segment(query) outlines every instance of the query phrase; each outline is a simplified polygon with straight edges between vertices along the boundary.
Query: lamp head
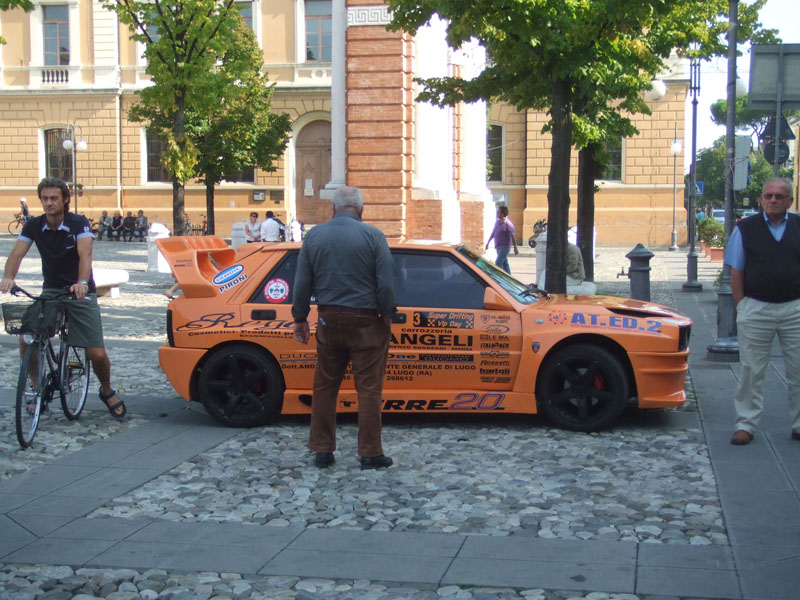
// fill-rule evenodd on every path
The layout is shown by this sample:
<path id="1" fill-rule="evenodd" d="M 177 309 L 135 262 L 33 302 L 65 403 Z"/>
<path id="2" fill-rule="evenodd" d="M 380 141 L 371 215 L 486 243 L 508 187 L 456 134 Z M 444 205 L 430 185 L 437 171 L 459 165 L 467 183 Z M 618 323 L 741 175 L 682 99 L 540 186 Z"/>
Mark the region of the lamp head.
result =
<path id="1" fill-rule="evenodd" d="M 71 139 L 65 139 L 62 143 L 62 147 L 66 150 L 70 151 L 74 148 L 74 144 Z"/>
<path id="2" fill-rule="evenodd" d="M 680 153 L 682 149 L 682 145 L 680 140 L 676 138 L 672 142 L 670 146 L 670 152 L 675 156 L 676 156 Z"/>

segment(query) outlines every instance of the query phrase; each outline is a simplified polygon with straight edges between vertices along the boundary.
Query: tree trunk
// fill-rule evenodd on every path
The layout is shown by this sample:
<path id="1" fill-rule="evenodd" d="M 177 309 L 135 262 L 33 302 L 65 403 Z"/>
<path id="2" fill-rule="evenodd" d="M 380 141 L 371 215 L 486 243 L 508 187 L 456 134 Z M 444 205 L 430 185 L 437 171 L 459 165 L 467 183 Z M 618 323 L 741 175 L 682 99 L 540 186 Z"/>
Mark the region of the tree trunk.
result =
<path id="1" fill-rule="evenodd" d="M 584 266 L 586 280 L 594 281 L 593 260 L 594 219 L 595 215 L 595 180 L 597 176 L 598 166 L 595 156 L 600 144 L 590 144 L 579 151 L 579 156 L 577 200 L 577 245 L 581 252 Z"/>
<path id="2" fill-rule="evenodd" d="M 572 142 L 571 87 L 567 81 L 554 82 L 551 114 L 553 121 L 550 171 L 548 179 L 548 227 L 546 275 L 545 288 L 555 293 L 566 293 L 566 256 L 568 220 L 570 199 L 569 194 L 570 159 Z"/>
<path id="3" fill-rule="evenodd" d="M 215 233 L 214 199 L 215 185 L 213 181 L 206 183 L 206 200 L 207 224 L 206 235 L 214 235 Z"/>
<path id="4" fill-rule="evenodd" d="M 185 185 L 174 172 L 172 175 L 173 193 L 173 235 L 185 235 Z M 185 145 L 185 120 L 184 103 L 182 99 L 185 97 L 185 93 L 179 96 L 181 99 L 178 104 L 173 123 L 173 134 L 178 145 L 182 150 Z"/>
<path id="5" fill-rule="evenodd" d="M 178 181 L 177 177 L 173 175 L 172 179 L 173 191 L 173 235 L 185 235 L 185 212 L 184 208 L 185 202 L 184 198 L 185 194 L 185 186 Z"/>

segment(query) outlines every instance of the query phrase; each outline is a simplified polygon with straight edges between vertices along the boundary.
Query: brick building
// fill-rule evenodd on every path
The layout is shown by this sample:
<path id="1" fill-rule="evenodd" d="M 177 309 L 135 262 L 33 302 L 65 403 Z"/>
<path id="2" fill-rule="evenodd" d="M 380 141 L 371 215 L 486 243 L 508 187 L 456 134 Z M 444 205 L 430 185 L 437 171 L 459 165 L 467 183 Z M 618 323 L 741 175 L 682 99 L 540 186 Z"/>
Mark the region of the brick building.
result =
<path id="1" fill-rule="evenodd" d="M 294 217 L 311 224 L 328 219 L 328 199 L 336 187 L 347 184 L 363 188 L 366 203 L 365 218 L 394 238 L 443 239 L 481 245 L 494 219 L 495 200 L 507 202 L 521 239 L 527 238 L 536 219 L 546 215 L 546 189 L 549 158 L 549 137 L 540 133 L 544 114 L 517 111 L 508 106 L 479 103 L 443 109 L 415 102 L 415 77 L 477 74 L 485 63 L 481 47 L 467 47 L 455 53 L 444 44 L 444 23 L 434 21 L 415 36 L 385 30 L 389 18 L 385 5 L 375 0 L 257 0 L 236 3 L 263 50 L 265 67 L 275 84 L 273 110 L 289 114 L 293 123 L 292 139 L 274 174 L 250 170 L 216 188 L 217 231 L 224 235 L 250 212 L 272 210 L 285 220 Z M 131 40 L 126 27 L 97 0 L 42 0 L 30 14 L 17 10 L 0 13 L 0 32 L 9 42 L 0 48 L 0 140 L 6 150 L 0 160 L 0 215 L 8 220 L 24 196 L 37 214 L 35 184 L 49 174 L 79 183 L 78 211 L 97 218 L 101 210 L 143 211 L 152 219 L 171 224 L 171 185 L 161 162 L 162 147 L 141 125 L 127 121 L 127 110 L 147 81 L 141 45 Z M 652 102 L 653 116 L 635 118 L 641 134 L 623 142 L 616 165 L 599 184 L 597 200 L 598 241 L 668 244 L 672 225 L 673 169 L 669 148 L 676 124 L 682 140 L 686 77 L 672 76 L 666 97 Z M 206 200 L 203 187 L 195 182 L 186 187 L 186 212 L 195 223 L 202 219 Z M 63 148 L 65 138 L 75 141 L 75 151 Z M 577 173 L 577 158 L 573 162 L 573 182 Z M 677 197 L 684 197 L 681 177 Z"/>

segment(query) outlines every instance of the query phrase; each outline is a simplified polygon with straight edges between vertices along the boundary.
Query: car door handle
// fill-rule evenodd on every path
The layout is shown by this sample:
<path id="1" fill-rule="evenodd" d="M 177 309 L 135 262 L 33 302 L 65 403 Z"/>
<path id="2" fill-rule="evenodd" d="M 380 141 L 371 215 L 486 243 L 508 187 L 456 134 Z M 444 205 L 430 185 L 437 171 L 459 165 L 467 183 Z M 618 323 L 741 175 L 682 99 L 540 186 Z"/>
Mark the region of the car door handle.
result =
<path id="1" fill-rule="evenodd" d="M 267 310 L 252 310 L 251 315 L 251 319 L 256 320 L 272 320 L 276 319 L 276 310 L 272 309 Z"/>
<path id="2" fill-rule="evenodd" d="M 407 317 L 408 316 L 404 313 L 394 313 L 391 319 L 392 323 L 406 323 Z"/>

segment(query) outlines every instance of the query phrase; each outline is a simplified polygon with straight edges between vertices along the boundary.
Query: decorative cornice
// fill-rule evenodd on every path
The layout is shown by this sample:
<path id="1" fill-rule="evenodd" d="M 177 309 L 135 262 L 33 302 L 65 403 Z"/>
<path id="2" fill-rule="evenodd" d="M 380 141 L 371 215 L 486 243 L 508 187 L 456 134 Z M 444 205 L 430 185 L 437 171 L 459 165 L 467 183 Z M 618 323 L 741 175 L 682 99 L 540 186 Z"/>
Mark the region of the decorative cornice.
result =
<path id="1" fill-rule="evenodd" d="M 347 9 L 347 27 L 360 26 L 387 25 L 391 20 L 391 15 L 386 5 L 377 6 L 372 5 L 368 6 L 352 6 Z"/>

